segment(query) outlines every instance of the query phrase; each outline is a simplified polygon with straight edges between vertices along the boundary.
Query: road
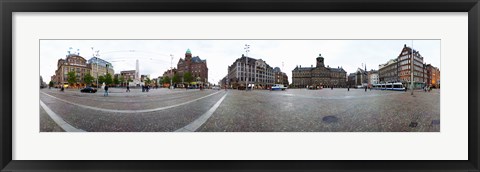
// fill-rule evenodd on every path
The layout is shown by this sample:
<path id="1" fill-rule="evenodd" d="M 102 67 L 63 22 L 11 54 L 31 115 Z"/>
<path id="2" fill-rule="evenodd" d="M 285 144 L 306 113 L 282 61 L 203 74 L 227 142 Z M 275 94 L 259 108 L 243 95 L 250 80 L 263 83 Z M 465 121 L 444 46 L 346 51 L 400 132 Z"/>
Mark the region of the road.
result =
<path id="1" fill-rule="evenodd" d="M 407 92 L 372 90 L 366 91 L 362 89 L 323 89 L 319 90 L 291 89 L 284 91 L 255 90 L 251 91 L 227 90 L 218 90 L 152 89 L 148 92 L 143 92 L 139 89 L 133 89 L 130 93 L 123 89 L 111 88 L 108 96 L 103 96 L 103 89 L 96 93 L 82 93 L 74 89 L 61 92 L 56 89 L 40 89 L 40 131 L 45 132 L 75 131 L 98 132 L 189 132 L 193 131 L 202 132 L 436 132 L 440 131 L 440 90 L 435 90 L 428 92 L 415 91 L 414 96 Z"/>

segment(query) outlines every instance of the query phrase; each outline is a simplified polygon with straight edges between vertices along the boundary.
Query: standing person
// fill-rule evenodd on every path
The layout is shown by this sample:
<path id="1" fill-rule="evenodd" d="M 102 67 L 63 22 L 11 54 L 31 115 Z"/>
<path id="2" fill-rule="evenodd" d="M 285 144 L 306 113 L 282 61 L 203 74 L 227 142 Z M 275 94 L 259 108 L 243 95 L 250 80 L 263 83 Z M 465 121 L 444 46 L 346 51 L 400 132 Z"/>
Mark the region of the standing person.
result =
<path id="1" fill-rule="evenodd" d="M 365 87 L 365 93 L 367 91 L 367 87 Z"/>
<path id="2" fill-rule="evenodd" d="M 348 92 L 350 90 L 350 86 L 348 86 L 347 89 Z"/>
<path id="3" fill-rule="evenodd" d="M 104 96 L 108 96 L 108 85 L 105 85 L 104 89 L 105 93 L 104 91 Z"/>
<path id="4" fill-rule="evenodd" d="M 128 86 L 127 84 L 127 88 L 126 92 L 130 92 L 129 84 Z"/>

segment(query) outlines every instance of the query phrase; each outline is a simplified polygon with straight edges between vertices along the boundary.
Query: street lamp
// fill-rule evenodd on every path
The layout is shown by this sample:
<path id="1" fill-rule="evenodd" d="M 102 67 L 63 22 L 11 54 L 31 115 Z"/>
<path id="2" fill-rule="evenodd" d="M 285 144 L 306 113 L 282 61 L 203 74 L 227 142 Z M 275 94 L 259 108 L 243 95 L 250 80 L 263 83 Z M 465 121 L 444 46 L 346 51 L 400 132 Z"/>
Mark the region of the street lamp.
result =
<path id="1" fill-rule="evenodd" d="M 171 59 L 171 68 L 170 72 L 173 74 L 173 61 L 174 56 L 171 54 L 170 53 Z M 172 89 L 173 85 L 172 81 L 173 83 L 173 75 L 172 76 L 170 79 L 170 89 Z"/>
<path id="2" fill-rule="evenodd" d="M 410 85 L 411 89 L 411 94 L 413 97 L 414 92 L 413 94 L 414 85 L 413 87 L 414 81 L 413 81 L 414 79 L 414 73 L 413 75 L 414 69 L 414 52 L 413 45 L 413 41 L 412 39 L 411 55 L 411 87 Z"/>
<path id="3" fill-rule="evenodd" d="M 246 75 L 245 81 L 246 89 L 244 90 L 248 91 L 248 78 L 249 80 L 248 71 L 248 53 L 250 50 L 249 51 L 250 45 L 246 44 L 245 43 L 245 47 L 244 47 L 246 54 L 245 70 L 245 77 Z"/>

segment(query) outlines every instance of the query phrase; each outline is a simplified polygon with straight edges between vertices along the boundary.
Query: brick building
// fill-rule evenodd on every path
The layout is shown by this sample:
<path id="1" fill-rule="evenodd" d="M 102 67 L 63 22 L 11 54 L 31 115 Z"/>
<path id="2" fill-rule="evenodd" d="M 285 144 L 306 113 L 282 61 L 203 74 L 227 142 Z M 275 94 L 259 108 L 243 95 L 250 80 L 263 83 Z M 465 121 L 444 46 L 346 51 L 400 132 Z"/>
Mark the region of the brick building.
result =
<path id="1" fill-rule="evenodd" d="M 189 72 L 192 76 L 195 79 L 193 79 L 196 83 L 200 85 L 208 83 L 208 69 L 206 60 L 202 60 L 197 56 L 192 57 L 192 53 L 191 52 L 188 48 L 185 54 L 185 58 L 180 58 L 177 64 L 177 72 L 178 76 L 182 78 L 183 77 L 185 73 Z"/>
<path id="2" fill-rule="evenodd" d="M 274 83 L 277 84 L 282 84 L 287 87 L 289 84 L 288 79 L 288 75 L 287 77 L 286 73 L 282 72 L 279 67 L 275 67 L 273 70 L 274 72 L 274 76 L 275 80 Z"/>
<path id="3" fill-rule="evenodd" d="M 69 52 L 65 59 L 59 59 L 57 62 L 57 70 L 55 71 L 55 75 L 51 77 L 52 80 L 56 86 L 61 86 L 65 84 L 69 84 L 72 87 L 82 87 L 86 86 L 84 79 L 85 75 L 90 73 L 91 72 L 91 68 L 87 65 L 85 58 L 84 58 L 80 56 L 78 52 L 77 54 Z M 71 84 L 68 83 L 68 72 L 75 72 L 76 79 L 75 83 Z"/>

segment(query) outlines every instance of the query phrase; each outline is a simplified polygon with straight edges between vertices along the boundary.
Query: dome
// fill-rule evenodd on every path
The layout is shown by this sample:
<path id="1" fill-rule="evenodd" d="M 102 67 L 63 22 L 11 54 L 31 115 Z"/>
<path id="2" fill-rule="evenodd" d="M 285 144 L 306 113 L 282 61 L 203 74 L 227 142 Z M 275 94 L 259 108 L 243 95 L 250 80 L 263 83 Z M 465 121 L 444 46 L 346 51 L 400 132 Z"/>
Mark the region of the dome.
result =
<path id="1" fill-rule="evenodd" d="M 191 53 L 190 49 L 187 49 L 186 54 L 191 54 Z"/>

